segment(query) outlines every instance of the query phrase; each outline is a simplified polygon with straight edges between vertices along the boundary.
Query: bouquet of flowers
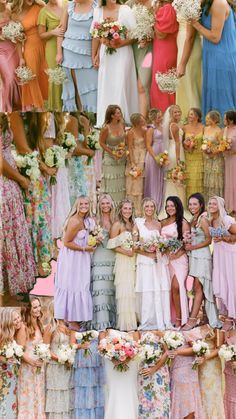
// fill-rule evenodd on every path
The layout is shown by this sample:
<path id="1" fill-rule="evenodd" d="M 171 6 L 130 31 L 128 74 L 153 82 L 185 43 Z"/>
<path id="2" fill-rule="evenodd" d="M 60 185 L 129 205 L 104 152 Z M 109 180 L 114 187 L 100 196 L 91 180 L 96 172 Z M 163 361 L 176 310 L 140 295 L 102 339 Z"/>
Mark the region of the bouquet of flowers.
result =
<path id="1" fill-rule="evenodd" d="M 29 177 L 30 180 L 35 181 L 39 180 L 40 176 L 41 173 L 40 173 L 38 157 L 38 151 L 35 151 L 31 153 L 24 155 L 16 154 L 18 153 L 14 150 L 13 149 L 12 153 L 18 169 L 23 176 Z"/>
<path id="2" fill-rule="evenodd" d="M 2 35 L 4 39 L 9 40 L 14 43 L 20 42 L 24 42 L 26 38 L 24 33 L 24 29 L 21 23 L 19 22 L 14 21 L 10 21 L 9 23 L 2 27 Z"/>
<path id="3" fill-rule="evenodd" d="M 68 153 L 72 153 L 75 149 L 77 145 L 76 140 L 74 136 L 74 135 L 69 132 L 64 132 L 64 136 L 61 145 Z"/>
<path id="4" fill-rule="evenodd" d="M 141 250 L 152 253 L 156 252 L 158 250 L 159 242 L 159 238 L 154 236 L 153 236 L 148 239 L 144 240 L 141 236 L 139 241 L 135 243 L 135 247 L 136 246 Z"/>
<path id="5" fill-rule="evenodd" d="M 88 237 L 88 245 L 91 246 L 96 246 L 98 242 L 102 242 L 100 241 L 104 240 L 103 229 L 99 224 L 96 224 L 94 228 L 90 233 Z"/>
<path id="6" fill-rule="evenodd" d="M 181 186 L 185 186 L 186 172 L 186 167 L 184 162 L 182 161 L 180 161 L 175 167 L 167 171 L 167 179 L 173 181 L 171 182 L 176 183 Z"/>
<path id="7" fill-rule="evenodd" d="M 219 142 L 215 140 L 215 141 L 210 140 L 206 138 L 204 138 L 203 141 L 201 148 L 202 151 L 206 154 L 208 154 L 213 153 L 213 154 L 218 152 Z"/>
<path id="8" fill-rule="evenodd" d="M 142 169 L 141 169 L 137 167 L 132 167 L 130 171 L 129 170 L 129 175 L 130 175 L 134 178 L 136 178 L 142 175 L 143 172 Z"/>
<path id="9" fill-rule="evenodd" d="M 126 149 L 126 147 L 125 142 L 122 142 L 116 146 L 115 149 L 112 150 L 112 154 L 117 157 L 120 158 L 121 158 L 125 155 L 128 155 L 129 153 Z"/>
<path id="10" fill-rule="evenodd" d="M 191 244 L 192 242 L 193 237 L 195 236 L 194 232 L 186 231 L 188 232 L 184 232 L 183 235 L 183 243 L 187 244 L 187 243 Z"/>
<path id="11" fill-rule="evenodd" d="M 219 356 L 223 358 L 226 361 L 224 362 L 232 361 L 236 361 L 236 344 L 232 345 L 222 345 L 219 350 Z M 233 368 L 233 371 L 235 375 L 236 373 L 236 368 Z"/>
<path id="12" fill-rule="evenodd" d="M 170 161 L 169 160 L 169 154 L 167 150 L 163 151 L 165 152 L 159 154 L 155 156 L 155 159 L 157 163 L 160 167 L 164 167 L 169 165 Z"/>
<path id="13" fill-rule="evenodd" d="M 116 336 L 109 336 L 101 340 L 98 346 L 98 350 L 100 355 L 116 363 L 114 367 L 117 371 L 124 372 L 129 369 L 128 362 L 134 359 L 138 353 L 138 343 L 133 340 L 130 336 L 118 335 Z"/>
<path id="14" fill-rule="evenodd" d="M 65 167 L 65 160 L 67 152 L 62 146 L 54 145 L 48 148 L 47 148 L 44 154 L 44 161 L 47 166 L 51 168 L 58 168 Z M 56 176 L 51 176 L 50 178 L 50 182 L 51 186 L 56 184 Z"/>
<path id="15" fill-rule="evenodd" d="M 35 345 L 34 349 L 34 353 L 40 361 L 47 362 L 51 359 L 50 346 L 49 344 L 40 343 L 36 345 Z M 36 373 L 40 373 L 42 368 L 38 367 L 37 366 Z"/>
<path id="16" fill-rule="evenodd" d="M 173 7 L 178 15 L 187 21 L 192 20 L 199 20 L 201 16 L 201 2 L 198 1 L 200 0 L 174 0 L 172 4 Z"/>
<path id="17" fill-rule="evenodd" d="M 17 358 L 15 359 L 19 362 L 24 353 L 24 351 L 23 346 L 17 344 L 15 340 L 13 340 L 13 341 L 3 346 L 0 350 L 0 355 L 6 358 L 6 359 Z"/>
<path id="18" fill-rule="evenodd" d="M 175 93 L 176 91 L 178 80 L 175 67 L 171 69 L 165 73 L 157 72 L 155 76 L 156 82 L 161 92 L 171 94 Z"/>
<path id="19" fill-rule="evenodd" d="M 52 69 L 50 69 L 50 68 L 46 70 L 45 71 L 49 78 L 49 82 L 52 83 L 53 83 L 56 85 L 61 85 L 67 80 L 67 76 L 65 70 L 59 65 Z"/>
<path id="20" fill-rule="evenodd" d="M 160 359 L 162 355 L 162 351 L 159 345 L 155 342 L 153 340 L 152 334 L 148 333 L 145 333 L 143 337 L 140 339 L 139 344 L 139 350 L 138 355 L 142 363 L 142 364 L 150 366 L 155 365 Z"/>
<path id="21" fill-rule="evenodd" d="M 155 17 L 153 13 L 153 12 L 143 5 L 139 4 L 135 4 L 132 9 L 135 15 L 136 21 L 136 26 L 132 31 L 131 30 L 129 35 L 130 39 L 137 39 L 139 44 L 140 44 L 140 42 L 144 40 L 150 42 L 154 37 L 154 31 Z"/>
<path id="22" fill-rule="evenodd" d="M 198 340 L 194 342 L 192 347 L 193 351 L 196 355 L 196 357 L 200 357 L 211 354 L 210 353 L 209 346 L 204 340 Z M 192 369 L 195 370 L 197 369 L 198 365 L 197 361 L 195 360 L 192 365 Z"/>
<path id="23" fill-rule="evenodd" d="M 167 239 L 167 243 L 166 244 L 168 252 L 174 254 L 172 253 L 176 253 L 183 245 L 183 242 L 180 240 L 176 238 L 170 238 L 172 239 Z"/>
<path id="24" fill-rule="evenodd" d="M 226 228 L 224 227 L 219 227 L 215 228 L 210 226 L 209 229 L 210 236 L 213 238 L 216 237 L 223 237 L 229 234 L 228 233 L 228 232 Z"/>
<path id="25" fill-rule="evenodd" d="M 117 41 L 121 39 L 126 39 L 127 33 L 127 28 L 111 18 L 107 18 L 100 22 L 95 22 L 93 28 L 91 32 L 93 38 L 104 38 L 110 41 Z M 106 53 L 108 54 L 112 54 L 116 52 L 116 48 L 108 47 L 107 45 L 106 49 Z"/>
<path id="26" fill-rule="evenodd" d="M 167 346 L 168 350 L 175 350 L 180 347 L 184 345 L 185 342 L 182 333 L 177 332 L 173 331 L 166 331 L 162 339 L 162 343 Z M 170 367 L 171 361 L 171 360 L 172 359 L 168 358 L 167 363 Z"/>
<path id="27" fill-rule="evenodd" d="M 76 345 L 70 345 L 60 344 L 58 348 L 57 355 L 58 359 L 58 363 L 64 365 L 69 368 L 74 364 L 75 357 L 76 353 Z"/>
<path id="28" fill-rule="evenodd" d="M 232 146 L 232 140 L 228 138 L 224 137 L 223 138 L 219 140 L 219 144 L 218 149 L 219 152 L 223 152 L 227 150 L 230 150 Z"/>
<path id="29" fill-rule="evenodd" d="M 18 84 L 21 85 L 27 84 L 27 83 L 36 78 L 36 76 L 29 67 L 25 66 L 20 66 L 16 68 L 15 72 L 18 79 Z"/>
<path id="30" fill-rule="evenodd" d="M 98 338 L 99 334 L 97 331 L 93 330 L 89 331 L 81 332 L 76 332 L 75 335 L 76 340 L 77 340 L 81 343 L 79 344 L 83 344 L 87 342 L 91 342 L 93 340 Z M 87 357 L 91 355 L 91 353 L 90 349 L 85 349 L 84 352 L 84 357 Z"/>
<path id="31" fill-rule="evenodd" d="M 189 152 L 193 152 L 193 150 L 197 147 L 197 143 L 194 135 L 190 135 L 186 136 L 183 142 L 184 149 Z"/>
<path id="32" fill-rule="evenodd" d="M 125 237 L 127 238 L 123 240 L 121 244 L 122 248 L 126 250 L 128 250 L 132 249 L 133 245 L 134 247 L 134 242 L 130 233 L 130 237 Z"/>
<path id="33" fill-rule="evenodd" d="M 87 137 L 87 146 L 92 150 L 98 150 L 100 149 L 99 138 L 99 131 L 94 129 L 93 129 Z M 87 159 L 87 163 L 85 164 L 89 165 L 92 160 L 92 157 L 89 156 Z"/>

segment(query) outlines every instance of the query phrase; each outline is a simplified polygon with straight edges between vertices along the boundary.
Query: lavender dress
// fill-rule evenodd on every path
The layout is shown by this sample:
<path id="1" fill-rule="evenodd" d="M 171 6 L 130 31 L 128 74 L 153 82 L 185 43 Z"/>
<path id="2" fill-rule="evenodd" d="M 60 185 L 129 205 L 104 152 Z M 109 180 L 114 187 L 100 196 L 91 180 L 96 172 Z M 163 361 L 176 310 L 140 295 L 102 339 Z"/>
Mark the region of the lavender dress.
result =
<path id="1" fill-rule="evenodd" d="M 159 212 L 162 206 L 163 197 L 164 193 L 163 194 L 164 184 L 164 170 L 156 163 L 151 155 L 147 152 L 145 162 L 145 176 L 144 193 L 144 197 L 150 197 L 154 199 L 157 205 L 157 211 Z M 152 147 L 155 155 L 162 153 L 164 150 L 164 145 L 163 136 L 160 130 L 159 130 L 153 126 L 154 131 L 153 132 L 153 140 Z"/>
<path id="2" fill-rule="evenodd" d="M 55 318 L 70 321 L 91 321 L 93 316 L 92 309 L 92 299 L 90 291 L 91 261 L 91 254 L 92 253 L 72 250 L 63 245 L 58 256 L 56 277 L 55 280 L 55 294 L 54 298 L 55 312 Z M 87 242 L 89 233 L 94 227 L 94 221 L 90 218 L 84 219 L 85 229 L 79 231 L 74 239 L 74 243 L 82 247 L 87 246 Z"/>

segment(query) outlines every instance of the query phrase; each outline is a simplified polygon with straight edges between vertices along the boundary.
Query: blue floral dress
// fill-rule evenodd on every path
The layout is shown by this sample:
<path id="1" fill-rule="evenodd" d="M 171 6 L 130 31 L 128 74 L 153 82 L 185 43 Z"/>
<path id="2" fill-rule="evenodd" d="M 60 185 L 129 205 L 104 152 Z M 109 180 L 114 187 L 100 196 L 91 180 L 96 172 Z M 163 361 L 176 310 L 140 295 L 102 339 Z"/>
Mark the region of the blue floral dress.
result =
<path id="1" fill-rule="evenodd" d="M 18 367 L 14 364 L 0 363 L 0 418 L 16 419 L 17 415 L 17 402 L 16 398 L 17 390 L 17 371 Z"/>

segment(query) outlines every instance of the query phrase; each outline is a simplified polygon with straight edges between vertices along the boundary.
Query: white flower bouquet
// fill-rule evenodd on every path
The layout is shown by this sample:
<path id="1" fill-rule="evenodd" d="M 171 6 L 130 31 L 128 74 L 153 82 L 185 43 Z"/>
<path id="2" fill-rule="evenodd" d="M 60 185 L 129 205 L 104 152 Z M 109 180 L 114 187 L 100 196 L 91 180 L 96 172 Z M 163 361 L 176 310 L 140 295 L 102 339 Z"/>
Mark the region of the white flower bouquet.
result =
<path id="1" fill-rule="evenodd" d="M 61 145 L 68 153 L 72 153 L 75 149 L 77 145 L 76 140 L 74 136 L 74 135 L 69 132 L 64 132 L 64 136 Z"/>
<path id="2" fill-rule="evenodd" d="M 51 359 L 50 346 L 49 344 L 39 343 L 34 346 L 34 353 L 37 357 L 37 358 L 43 362 L 47 362 Z M 36 373 L 40 373 L 42 368 L 38 367 L 37 366 Z"/>
<path id="3" fill-rule="evenodd" d="M 141 338 L 139 342 L 139 350 L 138 355 L 140 360 L 143 365 L 152 366 L 156 364 L 160 359 L 163 353 L 163 352 L 160 346 L 154 341 L 153 340 L 153 336 L 152 334 L 147 332 Z"/>
<path id="4" fill-rule="evenodd" d="M 57 351 L 58 363 L 64 365 L 68 368 L 70 369 L 70 368 L 74 363 L 76 352 L 77 345 L 70 345 L 60 344 Z"/>
<path id="5" fill-rule="evenodd" d="M 148 9 L 146 6 L 139 4 L 135 4 L 132 9 L 135 15 L 136 21 L 136 26 L 129 34 L 130 39 L 137 39 L 137 40 L 140 45 L 140 42 L 144 40 L 148 42 L 150 42 L 154 37 L 154 31 L 155 17 L 152 10 Z"/>
<path id="6" fill-rule="evenodd" d="M 201 16 L 201 2 L 198 0 L 173 0 L 172 5 L 178 15 L 187 21 L 192 20 L 199 20 Z"/>
<path id="7" fill-rule="evenodd" d="M 183 336 L 182 333 L 173 331 L 166 331 L 164 334 L 163 338 L 161 340 L 163 344 L 167 346 L 168 350 L 175 350 L 180 347 L 184 345 L 185 341 Z M 171 361 L 171 360 L 172 359 L 168 358 L 167 363 L 170 367 Z"/>
<path id="8" fill-rule="evenodd" d="M 44 154 L 44 161 L 47 166 L 51 168 L 60 168 L 65 167 L 65 160 L 67 152 L 62 146 L 54 145 L 48 148 L 47 148 Z M 56 182 L 56 176 L 51 176 L 50 179 L 50 184 L 55 186 Z"/>
<path id="9" fill-rule="evenodd" d="M 4 39 L 9 40 L 14 43 L 20 42 L 24 42 L 26 38 L 25 36 L 23 27 L 21 23 L 19 22 L 14 21 L 10 21 L 10 22 L 2 27 L 2 35 Z"/>
<path id="10" fill-rule="evenodd" d="M 46 70 L 45 71 L 48 76 L 49 80 L 50 83 L 54 83 L 56 85 L 61 85 L 68 80 L 67 79 L 67 78 L 65 70 L 60 66 L 56 66 L 55 68 L 51 69 L 50 68 Z"/>
<path id="11" fill-rule="evenodd" d="M 18 169 L 23 176 L 29 177 L 30 180 L 35 181 L 39 180 L 41 172 L 40 171 L 39 166 L 38 155 L 38 151 L 34 151 L 31 153 L 25 155 L 21 155 L 19 154 L 14 150 L 13 149 L 12 153 Z"/>
<path id="12" fill-rule="evenodd" d="M 121 247 L 126 250 L 131 250 L 134 244 L 134 242 L 131 235 L 130 236 L 130 237 L 125 238 L 127 239 L 122 240 Z"/>
<path id="13" fill-rule="evenodd" d="M 99 138 L 99 131 L 95 129 L 93 129 L 88 135 L 86 139 L 87 141 L 87 145 L 90 149 L 95 151 L 100 149 Z M 89 165 L 91 163 L 92 159 L 93 158 L 89 156 L 87 159 L 87 163 L 85 164 Z"/>
<path id="14" fill-rule="evenodd" d="M 132 337 L 128 336 L 122 336 L 118 335 L 116 336 L 109 336 L 101 340 L 98 346 L 98 350 L 101 356 L 105 357 L 107 359 L 111 360 L 114 364 L 114 369 L 120 372 L 125 372 L 129 369 L 128 362 L 134 359 L 138 353 L 139 347 L 138 343 L 134 341 Z"/>
<path id="15" fill-rule="evenodd" d="M 225 360 L 225 362 L 234 361 L 236 361 L 236 344 L 232 345 L 225 345 L 225 344 L 221 346 L 219 350 L 219 356 Z M 236 368 L 233 368 L 233 371 L 235 375 L 236 373 Z"/>
<path id="16" fill-rule="evenodd" d="M 178 80 L 175 67 L 171 69 L 165 73 L 157 72 L 155 76 L 156 82 L 161 92 L 170 94 L 174 94 L 175 93 L 177 88 Z"/>
<path id="17" fill-rule="evenodd" d="M 196 354 L 196 357 L 201 357 L 207 355 L 211 354 L 210 353 L 209 345 L 203 340 L 198 340 L 194 342 L 193 343 L 192 348 L 194 353 Z M 192 369 L 195 370 L 197 369 L 198 365 L 197 360 L 195 360 L 192 365 Z"/>
<path id="18" fill-rule="evenodd" d="M 15 340 L 13 340 L 13 341 L 3 346 L 0 350 L 0 355 L 8 359 L 14 358 L 19 362 L 24 353 L 24 351 L 23 346 L 17 344 Z"/>
<path id="19" fill-rule="evenodd" d="M 99 334 L 98 332 L 94 330 L 89 330 L 91 331 L 80 332 L 76 332 L 75 335 L 76 340 L 78 340 L 80 344 L 84 344 L 85 343 L 90 342 L 93 340 L 98 338 Z M 84 352 L 84 356 L 87 357 L 91 355 L 91 353 L 90 349 L 85 349 Z"/>
<path id="20" fill-rule="evenodd" d="M 25 66 L 20 66 L 16 68 L 15 72 L 18 79 L 18 84 L 21 85 L 27 84 L 29 82 L 35 79 L 36 77 L 36 76 L 29 67 Z"/>

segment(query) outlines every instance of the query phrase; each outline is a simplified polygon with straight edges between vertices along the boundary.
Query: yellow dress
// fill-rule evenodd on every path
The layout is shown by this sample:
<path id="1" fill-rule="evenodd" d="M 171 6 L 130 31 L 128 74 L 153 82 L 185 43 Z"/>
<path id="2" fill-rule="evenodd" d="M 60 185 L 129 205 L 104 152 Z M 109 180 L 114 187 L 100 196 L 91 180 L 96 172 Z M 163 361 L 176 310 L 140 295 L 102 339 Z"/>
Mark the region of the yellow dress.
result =
<path id="1" fill-rule="evenodd" d="M 186 74 L 179 81 L 176 93 L 176 102 L 180 107 L 182 111 L 183 117 L 187 117 L 188 112 L 191 107 L 201 108 L 202 77 L 202 44 L 201 37 L 197 31 L 193 45 L 192 50 L 186 69 Z M 177 57 L 177 65 L 179 64 L 181 59 L 185 40 L 186 36 L 186 21 L 177 16 L 177 19 L 179 23 L 179 31 L 177 37 L 178 56 Z"/>
<path id="2" fill-rule="evenodd" d="M 203 154 L 201 150 L 201 147 L 203 139 L 203 134 L 199 132 L 194 138 L 197 147 L 193 149 L 193 151 L 184 150 L 185 155 L 186 173 L 187 178 L 186 179 L 186 195 L 187 199 L 192 194 L 198 192 L 203 193 Z M 185 138 L 192 137 L 192 133 L 185 132 Z"/>

